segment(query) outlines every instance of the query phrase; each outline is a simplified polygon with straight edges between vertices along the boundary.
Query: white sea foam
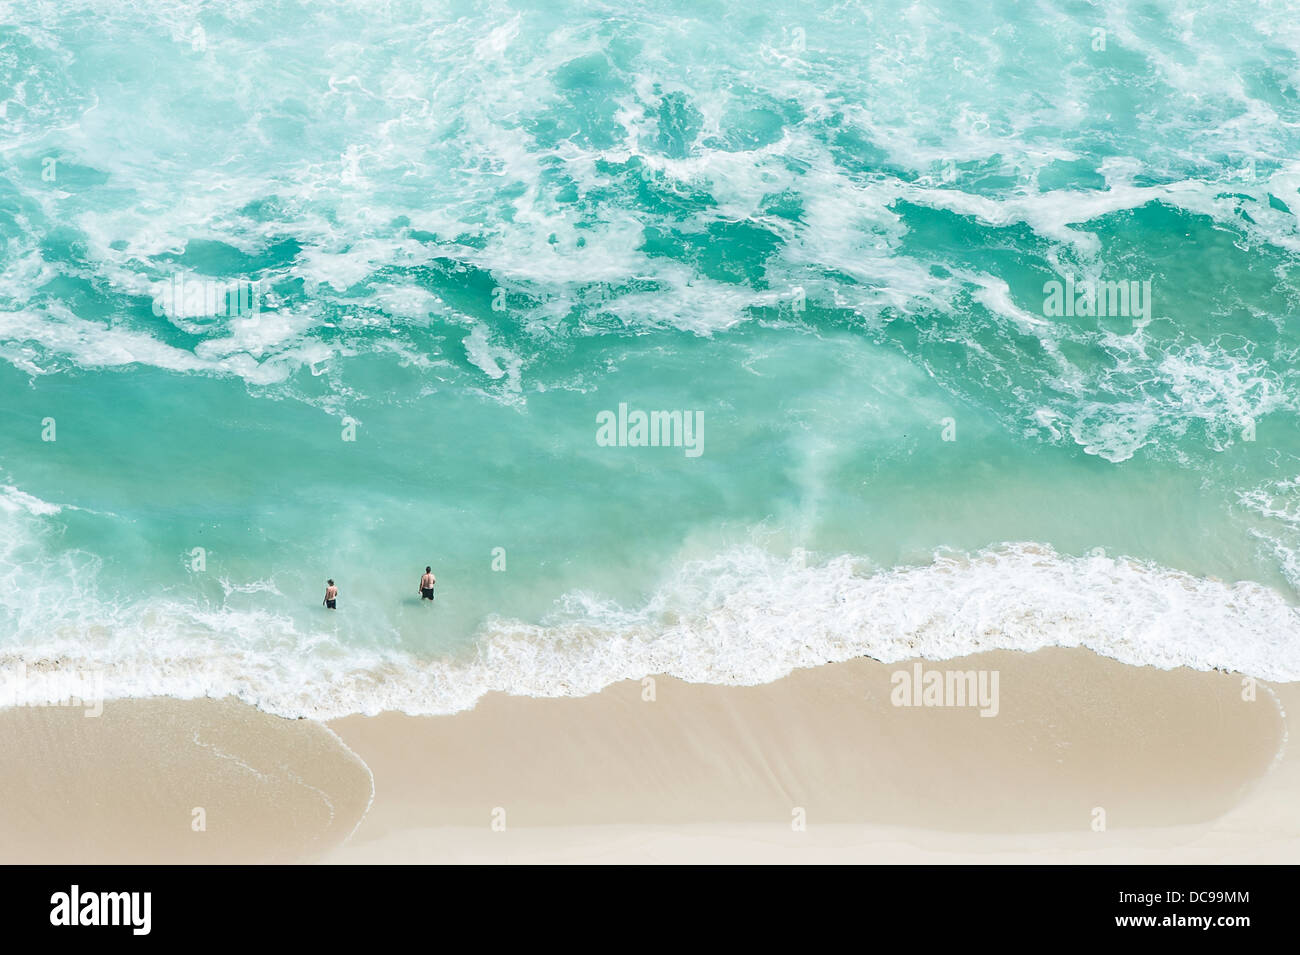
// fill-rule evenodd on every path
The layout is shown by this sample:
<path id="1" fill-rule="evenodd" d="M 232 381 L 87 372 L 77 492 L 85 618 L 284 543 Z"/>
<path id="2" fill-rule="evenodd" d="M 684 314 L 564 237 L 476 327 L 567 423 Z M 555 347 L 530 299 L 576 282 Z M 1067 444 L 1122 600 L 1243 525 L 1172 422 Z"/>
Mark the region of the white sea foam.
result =
<path id="1" fill-rule="evenodd" d="M 71 671 L 101 675 L 106 698 L 149 695 L 238 697 L 276 714 L 322 718 L 392 709 L 417 714 L 459 712 L 490 691 L 543 697 L 591 694 L 618 680 L 663 672 L 698 683 L 753 684 L 776 680 L 792 670 L 867 655 L 889 662 L 915 657 L 943 659 L 994 649 L 1032 650 L 1049 646 L 1085 647 L 1129 664 L 1235 670 L 1269 680 L 1300 681 L 1300 614 L 1279 593 L 1256 583 L 1209 580 L 1128 558 L 1062 556 L 1042 544 L 1003 544 L 971 555 L 942 551 L 924 565 L 882 569 L 847 554 L 820 561 L 801 551 L 782 557 L 751 545 L 680 565 L 641 606 L 625 606 L 595 594 L 572 591 L 558 598 L 551 614 L 536 622 L 491 617 L 482 625 L 475 654 L 428 660 L 383 643 L 355 647 L 270 610 L 212 607 L 164 596 L 123 603 L 104 600 L 89 583 L 100 570 L 94 555 L 72 553 L 34 562 L 31 522 L 45 519 L 40 508 L 8 518 L 0 548 L 0 670 L 22 664 L 34 672 Z M 270 581 L 236 586 L 223 580 L 227 594 L 275 593 Z"/>
<path id="2" fill-rule="evenodd" d="M 1293 587 L 1300 591 L 1300 477 L 1269 482 L 1258 487 L 1238 492 L 1239 504 L 1260 519 L 1258 525 L 1251 528 L 1250 533 L 1264 545 L 1277 562 L 1283 574 Z"/>
<path id="3" fill-rule="evenodd" d="M 0 485 L 0 509 L 13 513 L 21 510 L 33 515 L 41 515 L 46 516 L 60 513 L 63 508 L 59 505 L 50 503 L 26 493 L 11 485 Z"/>
<path id="4" fill-rule="evenodd" d="M 182 373 L 195 372 L 236 375 L 254 384 L 273 384 L 285 380 L 294 367 L 286 360 L 260 361 L 246 351 L 224 355 L 222 345 L 213 345 L 214 356 L 208 357 L 164 343 L 146 332 L 112 327 L 77 317 L 71 310 L 60 304 L 52 304 L 42 310 L 28 309 L 11 312 L 0 311 L 0 356 L 37 375 L 52 371 L 46 364 L 36 365 L 32 346 L 38 345 L 85 368 L 102 368 L 138 364 L 148 365 Z"/>

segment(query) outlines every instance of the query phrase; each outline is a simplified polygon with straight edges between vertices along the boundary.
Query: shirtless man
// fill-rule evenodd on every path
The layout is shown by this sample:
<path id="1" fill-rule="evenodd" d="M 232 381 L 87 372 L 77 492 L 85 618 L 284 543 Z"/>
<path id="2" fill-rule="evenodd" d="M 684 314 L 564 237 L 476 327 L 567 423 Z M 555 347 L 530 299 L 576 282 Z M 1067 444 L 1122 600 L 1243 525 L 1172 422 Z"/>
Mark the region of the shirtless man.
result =
<path id="1" fill-rule="evenodd" d="M 323 603 L 327 608 L 332 610 L 336 609 L 336 601 L 338 594 L 338 589 L 332 579 L 327 580 L 327 587 Z"/>
<path id="2" fill-rule="evenodd" d="M 434 587 L 436 580 L 430 566 L 426 566 L 426 570 L 424 574 L 420 579 L 419 588 L 422 600 L 434 600 Z"/>

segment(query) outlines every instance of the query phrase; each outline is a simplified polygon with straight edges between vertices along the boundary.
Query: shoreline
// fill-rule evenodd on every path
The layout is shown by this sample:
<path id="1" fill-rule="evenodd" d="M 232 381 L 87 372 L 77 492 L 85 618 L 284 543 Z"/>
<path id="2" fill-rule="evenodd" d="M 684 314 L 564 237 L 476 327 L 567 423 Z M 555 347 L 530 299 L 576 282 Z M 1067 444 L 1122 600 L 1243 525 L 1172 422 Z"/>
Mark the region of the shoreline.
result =
<path id="1" fill-rule="evenodd" d="M 448 716 L 356 715 L 322 723 L 278 718 L 233 700 L 110 700 L 97 720 L 70 709 L 17 708 L 0 711 L 0 755 L 16 770 L 0 783 L 0 844 L 3 861 L 315 862 L 922 861 L 1300 861 L 1300 756 L 1288 744 L 1287 713 L 1300 713 L 1300 683 L 1256 684 L 1255 700 L 1244 699 L 1241 674 L 1129 666 L 1078 648 L 1028 652 L 996 651 L 948 661 L 918 661 L 925 671 L 997 672 L 997 715 L 981 716 L 977 706 L 898 706 L 891 700 L 915 662 L 887 664 L 864 658 L 807 669 L 759 686 L 691 684 L 665 676 L 625 681 L 585 697 L 539 698 L 489 694 L 473 709 Z M 198 807 L 205 809 L 206 829 L 191 828 Z"/>

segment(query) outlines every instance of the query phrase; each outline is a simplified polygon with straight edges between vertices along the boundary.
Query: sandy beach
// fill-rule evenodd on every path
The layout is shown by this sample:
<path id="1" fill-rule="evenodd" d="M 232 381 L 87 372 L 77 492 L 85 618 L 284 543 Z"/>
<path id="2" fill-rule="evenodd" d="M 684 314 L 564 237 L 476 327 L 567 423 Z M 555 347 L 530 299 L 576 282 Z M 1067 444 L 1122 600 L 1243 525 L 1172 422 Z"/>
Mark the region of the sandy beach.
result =
<path id="1" fill-rule="evenodd" d="M 273 717 L 234 700 L 109 700 L 97 719 L 76 708 L 17 708 L 0 712 L 0 755 L 9 769 L 0 783 L 0 841 L 5 861 L 128 862 L 821 862 L 1095 861 L 1100 862 L 1300 862 L 1300 761 L 1287 749 L 1287 713 L 1300 711 L 1300 684 L 1255 685 L 1252 700 L 1239 674 L 1129 667 L 1083 650 L 1052 649 L 1029 654 L 998 652 L 922 666 L 927 670 L 998 673 L 997 715 L 969 706 L 897 706 L 891 677 L 914 667 L 862 659 L 803 670 L 765 686 L 697 685 L 666 677 L 620 683 L 590 697 L 543 699 L 488 695 L 471 711 L 442 717 L 354 716 L 324 724 Z"/>
<path id="2" fill-rule="evenodd" d="M 382 2 L 61 0 L 4 4 L 0 80 L 0 863 L 342 865 L 420 863 L 1300 863 L 1300 473 L 1300 26 L 1290 3 L 1044 2 Z M 293 933 L 318 892 L 310 877 L 231 899 L 193 868 L 159 882 L 158 917 L 201 936 L 218 917 L 246 936 L 268 916 Z M 1047 933 L 1091 922 L 1143 928 L 1111 907 L 1175 886 L 1123 869 L 1094 904 L 1028 872 Z M 1046 934 L 1011 911 L 1002 879 L 977 879 L 998 933 Z M 405 915 L 367 870 L 376 901 L 351 907 L 367 940 Z M 986 923 L 930 914 L 947 900 L 926 872 L 912 909 L 971 937 Z M 49 894 L 51 927 L 83 928 L 69 880 Z"/>

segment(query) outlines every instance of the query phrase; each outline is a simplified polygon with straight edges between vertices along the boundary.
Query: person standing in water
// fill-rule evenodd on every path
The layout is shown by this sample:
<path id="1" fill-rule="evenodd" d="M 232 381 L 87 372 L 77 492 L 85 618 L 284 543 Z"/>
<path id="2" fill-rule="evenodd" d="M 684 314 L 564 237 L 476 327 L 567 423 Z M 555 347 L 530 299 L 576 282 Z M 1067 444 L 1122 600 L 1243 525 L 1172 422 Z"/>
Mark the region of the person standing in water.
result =
<path id="1" fill-rule="evenodd" d="M 323 602 L 326 607 L 331 610 L 336 609 L 336 602 L 338 594 L 338 589 L 332 579 L 327 580 L 327 586 Z"/>
<path id="2" fill-rule="evenodd" d="M 424 574 L 420 579 L 419 588 L 422 600 L 434 600 L 434 588 L 436 580 L 430 566 L 426 566 L 426 570 Z"/>

